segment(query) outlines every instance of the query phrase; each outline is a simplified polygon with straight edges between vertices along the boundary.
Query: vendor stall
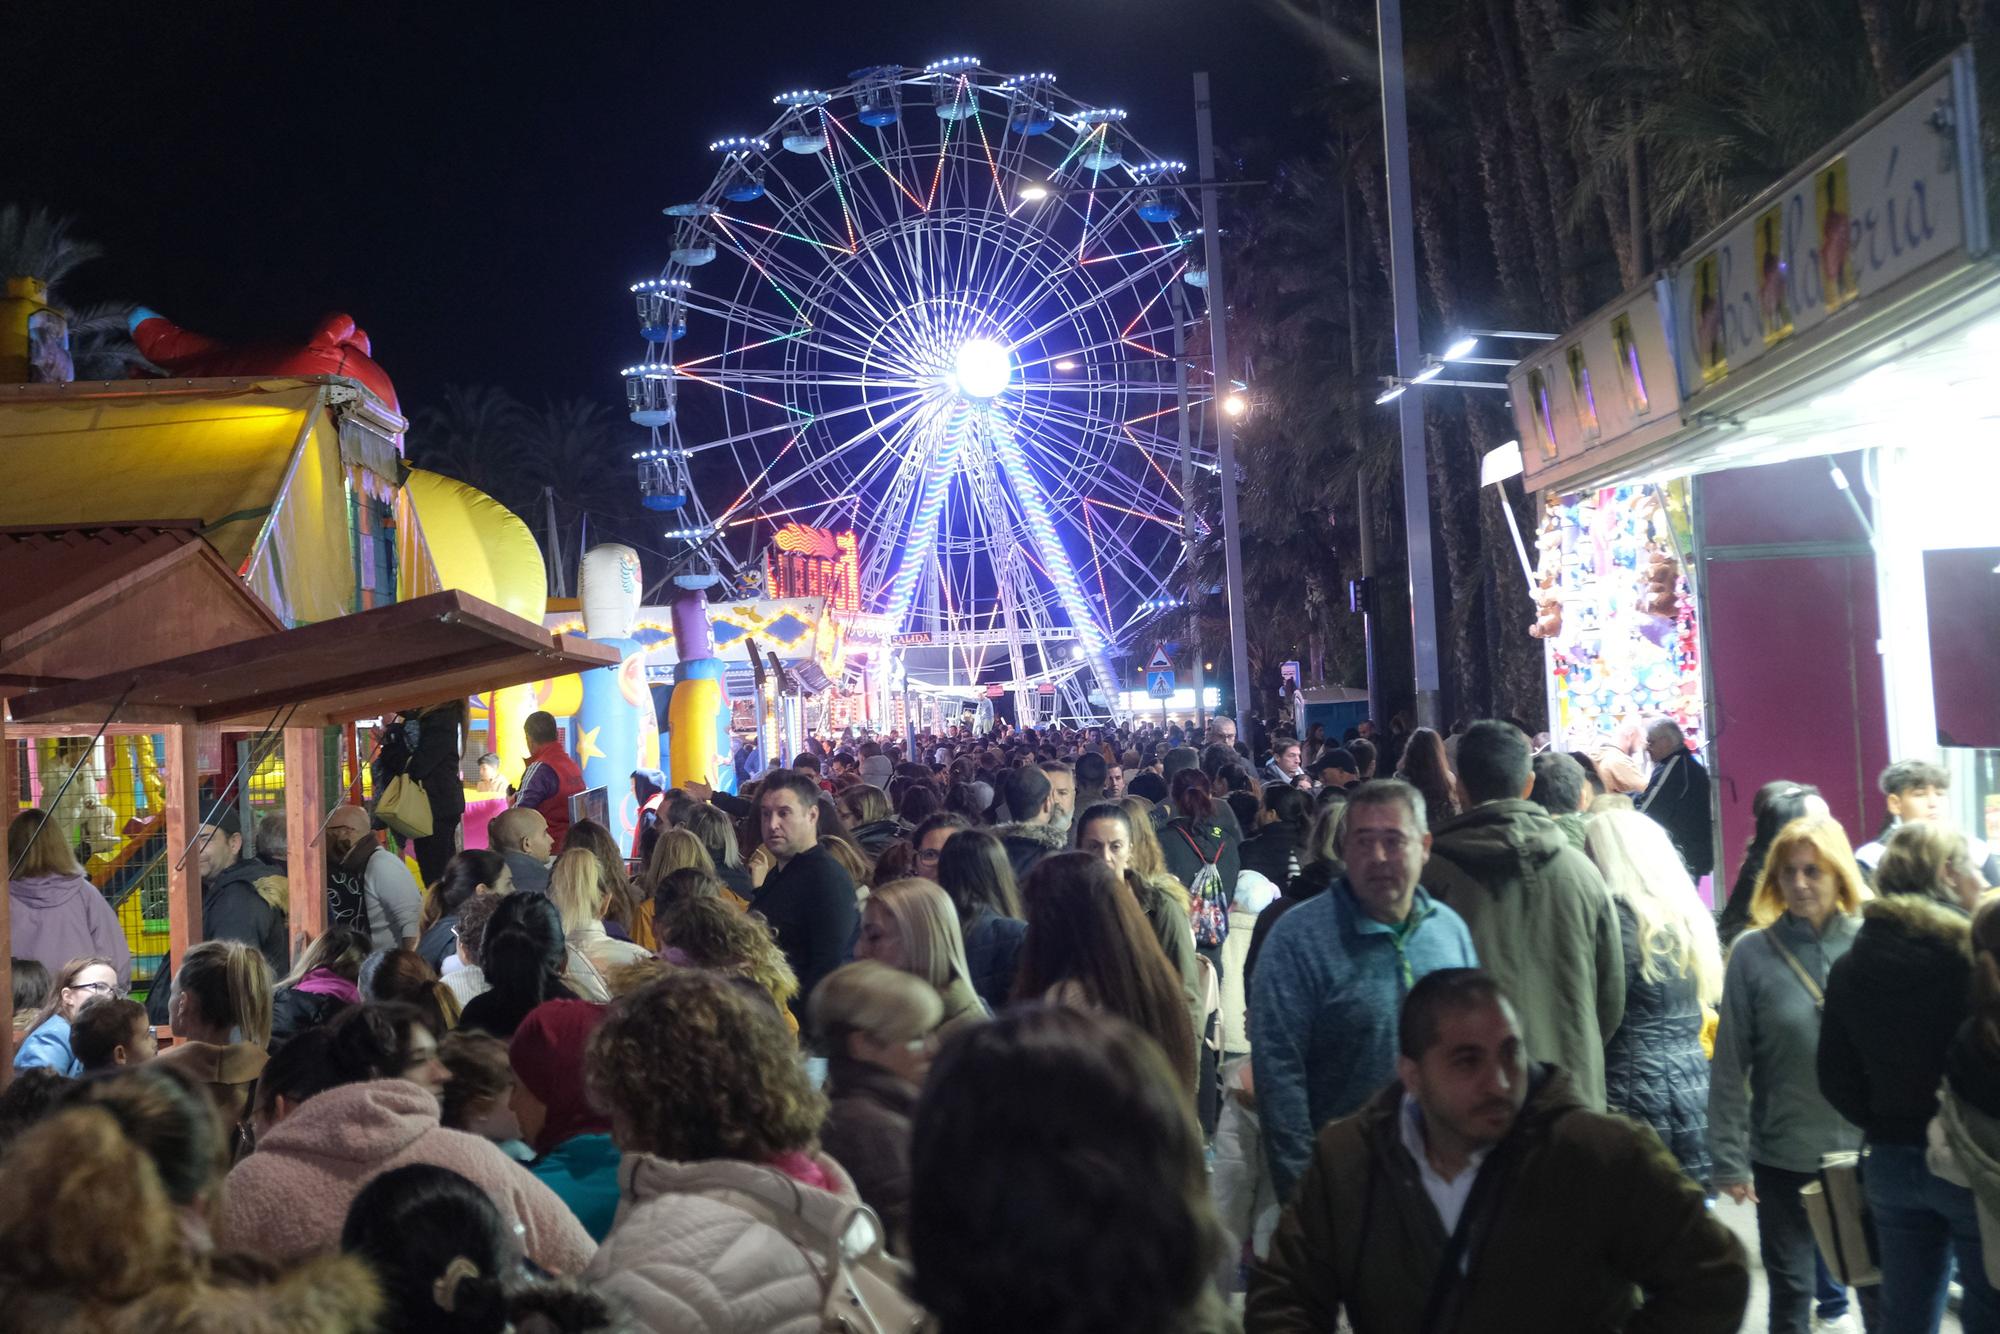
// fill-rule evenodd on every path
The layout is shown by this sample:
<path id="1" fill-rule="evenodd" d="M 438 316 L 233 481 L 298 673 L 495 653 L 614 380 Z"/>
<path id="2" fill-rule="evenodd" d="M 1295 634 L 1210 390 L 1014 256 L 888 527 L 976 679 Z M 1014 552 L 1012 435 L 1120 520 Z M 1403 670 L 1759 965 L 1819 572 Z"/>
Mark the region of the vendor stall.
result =
<path id="1" fill-rule="evenodd" d="M 1700 241 L 1668 269 L 1526 360 L 1510 375 L 1527 486 L 1545 495 L 1561 604 L 1550 652 L 1559 727 L 1583 720 L 1592 702 L 1622 711 L 1623 679 L 1608 679 L 1579 699 L 1573 621 L 1592 614 L 1569 599 L 1616 570 L 1613 603 L 1633 593 L 1623 569 L 1636 569 L 1652 615 L 1668 615 L 1665 558 L 1680 560 L 1668 652 L 1669 698 L 1632 696 L 1631 713 L 1701 717 L 1720 810 L 1720 841 L 1732 855 L 1750 836 L 1749 804 L 1760 784 L 1775 779 L 1817 783 L 1857 844 L 1875 835 L 1884 813 L 1876 776 L 1891 757 L 1941 761 L 1952 775 L 1951 815 L 1974 835 L 2000 836 L 2000 680 L 1988 663 L 2000 635 L 2000 447 L 2000 272 L 1989 252 L 1987 186 L 1969 48 L 1944 61 Z M 1604 523 L 1605 507 L 1647 511 L 1644 528 Z M 1576 545 L 1603 529 L 1609 543 Z"/>

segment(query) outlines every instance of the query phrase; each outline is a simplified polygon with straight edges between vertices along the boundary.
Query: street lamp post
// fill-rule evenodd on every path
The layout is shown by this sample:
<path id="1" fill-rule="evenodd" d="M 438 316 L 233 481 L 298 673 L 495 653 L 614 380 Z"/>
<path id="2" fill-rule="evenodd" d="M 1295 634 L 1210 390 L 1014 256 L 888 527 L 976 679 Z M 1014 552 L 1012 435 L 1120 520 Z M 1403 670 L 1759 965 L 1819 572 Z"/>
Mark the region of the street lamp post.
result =
<path id="1" fill-rule="evenodd" d="M 1233 693 L 1239 738 L 1248 744 L 1252 737 L 1244 578 L 1238 508 L 1238 490 L 1233 417 L 1229 412 L 1213 413 L 1217 431 Z M 1202 218 L 1208 278 L 1207 290 L 1210 328 L 1211 366 L 1218 403 L 1227 389 L 1230 364 L 1227 351 L 1226 308 L 1216 189 L 1209 75 L 1204 71 L 1193 74 L 1200 178 Z"/>
<path id="2" fill-rule="evenodd" d="M 1377 11 L 1388 193 L 1387 200 L 1394 316 L 1396 376 L 1406 383 L 1423 369 L 1419 348 L 1416 271 L 1400 0 L 1377 0 Z M 1415 678 L 1415 710 L 1419 726 L 1440 726 L 1439 661 L 1427 453 L 1421 395 L 1400 394 L 1396 402 L 1399 418 Z"/>

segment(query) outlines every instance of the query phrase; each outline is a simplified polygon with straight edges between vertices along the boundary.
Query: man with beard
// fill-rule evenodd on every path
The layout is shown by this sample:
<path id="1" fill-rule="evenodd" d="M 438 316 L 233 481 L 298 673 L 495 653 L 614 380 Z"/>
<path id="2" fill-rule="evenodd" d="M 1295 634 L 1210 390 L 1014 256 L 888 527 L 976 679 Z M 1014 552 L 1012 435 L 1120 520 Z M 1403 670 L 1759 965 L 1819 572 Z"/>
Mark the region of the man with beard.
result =
<path id="1" fill-rule="evenodd" d="M 328 817 L 325 832 L 329 857 L 329 921 L 345 921 L 369 932 L 372 950 L 414 948 L 418 939 L 423 895 L 402 859 L 381 845 L 373 830 L 369 812 L 359 805 L 342 805 Z"/>

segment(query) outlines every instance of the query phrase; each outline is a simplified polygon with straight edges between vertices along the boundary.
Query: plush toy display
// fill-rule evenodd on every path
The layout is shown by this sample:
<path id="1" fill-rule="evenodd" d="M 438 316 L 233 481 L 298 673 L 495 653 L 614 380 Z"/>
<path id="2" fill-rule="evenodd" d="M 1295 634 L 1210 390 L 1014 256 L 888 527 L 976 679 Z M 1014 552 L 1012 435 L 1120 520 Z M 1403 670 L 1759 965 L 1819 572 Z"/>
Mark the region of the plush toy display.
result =
<path id="1" fill-rule="evenodd" d="M 1528 634 L 1548 642 L 1557 734 L 1579 737 L 1613 732 L 1622 722 L 1658 716 L 1672 717 L 1698 743 L 1703 721 L 1695 605 L 1690 595 L 1666 505 L 1653 487 L 1627 487 L 1548 499 L 1537 538 L 1536 615 Z"/>

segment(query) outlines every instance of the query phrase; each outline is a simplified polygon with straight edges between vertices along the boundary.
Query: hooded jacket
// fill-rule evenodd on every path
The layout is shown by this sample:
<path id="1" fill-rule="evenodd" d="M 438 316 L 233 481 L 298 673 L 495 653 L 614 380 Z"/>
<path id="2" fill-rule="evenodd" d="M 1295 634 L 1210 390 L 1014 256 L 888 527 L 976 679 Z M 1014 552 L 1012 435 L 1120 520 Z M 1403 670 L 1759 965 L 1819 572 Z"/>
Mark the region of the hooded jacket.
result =
<path id="1" fill-rule="evenodd" d="M 174 1069 L 206 1089 L 228 1132 L 233 1155 L 247 1139 L 243 1129 L 248 1118 L 253 1090 L 269 1058 L 265 1048 L 249 1042 L 236 1042 L 225 1045 L 196 1041 L 180 1042 L 159 1052 L 153 1063 Z"/>
<path id="2" fill-rule="evenodd" d="M 239 941 L 261 951 L 272 971 L 272 977 L 283 977 L 290 969 L 287 920 L 288 886 L 283 872 L 263 861 L 249 857 L 223 869 L 203 887 L 202 919 L 203 939 Z"/>
<path id="3" fill-rule="evenodd" d="M 1928 1123 L 1938 1110 L 1937 1092 L 1951 1043 L 1968 1013 L 1971 971 L 1970 922 L 1964 913 L 1919 895 L 1893 894 L 1863 904 L 1863 924 L 1850 951 L 1829 969 L 1817 1063 L 1820 1090 L 1841 1115 L 1861 1128 L 1871 1143 L 1925 1145 Z"/>
<path id="4" fill-rule="evenodd" d="M 818 1161 L 837 1182 L 835 1193 L 793 1181 L 776 1167 L 737 1161 L 673 1162 L 642 1154 L 628 1154 L 620 1168 L 621 1200 L 617 1221 L 585 1273 L 594 1290 L 622 1304 L 640 1329 L 666 1334 L 698 1330 L 708 1334 L 818 1334 L 822 1286 L 814 1266 L 824 1263 L 729 1197 L 733 1188 L 760 1196 L 778 1194 L 794 1199 L 802 1218 L 801 1231 L 828 1236 L 856 1199 L 852 1184 L 836 1164 Z"/>
<path id="5" fill-rule="evenodd" d="M 92 883 L 81 875 L 44 875 L 8 881 L 11 915 L 11 952 L 14 957 L 38 960 L 54 977 L 69 960 L 97 955 L 109 959 L 116 965 L 121 988 L 129 986 L 131 978 L 131 952 L 114 910 Z"/>
<path id="6" fill-rule="evenodd" d="M 273 1260 L 290 1261 L 336 1250 L 350 1204 L 364 1186 L 383 1172 L 412 1163 L 428 1163 L 460 1173 L 489 1195 L 508 1224 L 520 1223 L 527 1257 L 556 1275 L 580 1272 L 596 1247 L 562 1200 L 485 1138 L 441 1127 L 439 1102 L 426 1088 L 401 1079 L 343 1085 L 312 1096 L 262 1136 L 255 1151 L 234 1166 L 227 1178 L 215 1229 L 219 1243 Z"/>
<path id="7" fill-rule="evenodd" d="M 1468 1239 L 1460 1277 L 1441 1274 L 1448 1238 L 1402 1135 L 1404 1089 L 1392 1083 L 1357 1113 L 1326 1128 L 1319 1137 L 1312 1161 L 1250 1285 L 1246 1323 L 1265 1334 L 1331 1330 L 1344 1307 L 1355 1334 L 1467 1334 L 1504 1329 L 1647 1334 L 1724 1334 L 1738 1329 L 1749 1295 L 1749 1271 L 1744 1251 L 1726 1225 L 1708 1216 L 1702 1195 L 1650 1132 L 1625 1119 L 1588 1110 L 1564 1071 L 1535 1068 L 1528 1097 L 1510 1133 L 1484 1160 L 1461 1222 Z"/>
<path id="8" fill-rule="evenodd" d="M 1018 883 L 1024 883 L 1029 873 L 1043 859 L 1066 848 L 1069 842 L 1068 831 L 1049 823 L 1034 825 L 1016 823 L 1000 826 L 993 831 L 1002 841 Z"/>
<path id="9" fill-rule="evenodd" d="M 1573 847 L 1544 809 L 1523 798 L 1486 802 L 1438 826 L 1421 883 L 1435 898 L 1451 906 L 1465 921 L 1481 962 L 1513 1005 L 1529 1059 L 1563 1068 L 1587 1106 L 1605 1106 L 1604 1049 L 1623 1018 L 1625 999 L 1623 951 L 1613 901 L 1594 865 Z"/>
<path id="10" fill-rule="evenodd" d="M 271 1049 L 275 1050 L 303 1030 L 325 1024 L 347 1006 L 360 1003 L 359 991 L 354 981 L 340 976 L 327 968 L 315 968 L 294 985 L 278 989 L 273 996 Z"/>
<path id="11" fill-rule="evenodd" d="M 610 1118 L 590 1105 L 585 1086 L 584 1057 L 591 1037 L 605 1016 L 605 1005 L 577 1000 L 552 1000 L 537 1006 L 521 1021 L 508 1045 L 509 1062 L 516 1080 L 544 1109 L 543 1121 L 530 1142 L 538 1156 L 529 1169 L 565 1203 L 595 1240 L 601 1241 L 612 1224 L 619 1198 L 617 1171 L 621 1155 L 610 1137 Z"/>

